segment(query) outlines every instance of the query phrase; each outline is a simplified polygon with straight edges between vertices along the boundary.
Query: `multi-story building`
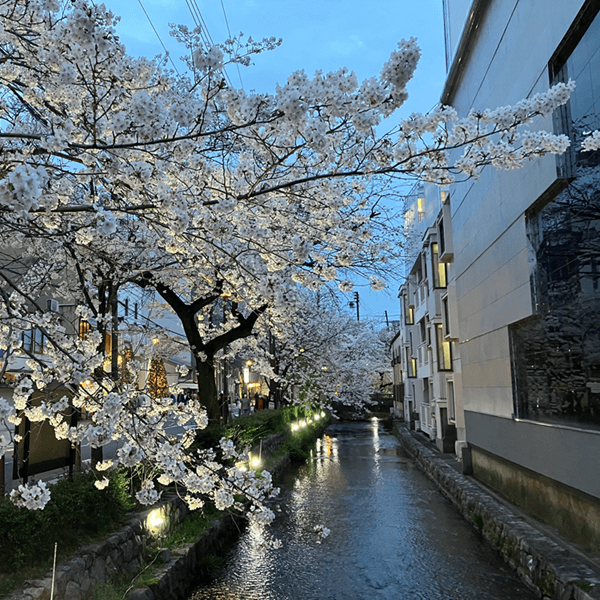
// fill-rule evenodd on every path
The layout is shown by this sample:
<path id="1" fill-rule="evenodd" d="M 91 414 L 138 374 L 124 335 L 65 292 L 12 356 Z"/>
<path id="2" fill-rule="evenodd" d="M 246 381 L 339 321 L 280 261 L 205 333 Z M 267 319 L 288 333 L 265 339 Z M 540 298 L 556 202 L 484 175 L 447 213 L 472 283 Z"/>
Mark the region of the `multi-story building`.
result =
<path id="1" fill-rule="evenodd" d="M 600 128 L 600 3 L 596 0 L 502 0 L 444 0 L 448 70 L 442 101 L 465 116 L 471 109 L 497 108 L 544 91 L 555 82 L 574 80 L 577 86 L 569 102 L 551 117 L 537 119 L 531 127 L 567 134 L 573 141 L 569 153 L 557 158 L 550 155 L 531 161 L 518 171 L 484 170 L 479 179 L 451 186 L 443 213 L 444 227 L 451 231 L 453 248 L 448 279 L 456 287 L 446 298 L 455 306 L 457 320 L 450 319 L 451 347 L 460 352 L 463 413 L 468 449 L 462 452 L 463 462 L 476 476 L 543 521 L 591 549 L 600 550 L 600 337 L 598 314 L 600 307 L 600 158 L 597 152 L 581 152 L 581 140 L 588 132 Z M 403 289 L 416 324 L 427 315 L 412 297 L 423 285 L 416 265 Z M 419 377 L 419 346 L 424 337 L 417 337 L 407 353 Z M 419 378 L 404 380 L 425 398 L 426 389 L 419 390 Z M 430 328 L 439 316 L 428 313 Z"/>
<path id="2" fill-rule="evenodd" d="M 400 330 L 391 343 L 394 372 L 394 411 L 397 416 L 403 416 L 410 428 L 420 430 L 432 439 L 443 452 L 454 452 L 457 439 L 464 440 L 464 425 L 462 421 L 462 411 L 457 410 L 457 398 L 460 405 L 460 359 L 456 335 L 457 324 L 452 257 L 452 235 L 444 220 L 449 220 L 449 195 L 447 190 L 440 190 L 434 186 L 419 186 L 409 195 L 405 217 L 406 247 L 407 252 L 406 267 L 407 277 L 399 292 L 401 315 Z"/>

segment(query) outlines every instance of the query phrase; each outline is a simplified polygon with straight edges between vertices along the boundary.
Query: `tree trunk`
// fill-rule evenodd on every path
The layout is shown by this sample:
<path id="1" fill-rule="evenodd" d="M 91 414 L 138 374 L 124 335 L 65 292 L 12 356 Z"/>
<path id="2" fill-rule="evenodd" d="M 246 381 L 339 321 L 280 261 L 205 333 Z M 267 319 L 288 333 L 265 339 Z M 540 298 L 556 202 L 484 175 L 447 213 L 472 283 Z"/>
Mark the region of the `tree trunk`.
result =
<path id="1" fill-rule="evenodd" d="M 196 357 L 196 370 L 198 381 L 198 391 L 200 403 L 206 408 L 209 421 L 209 425 L 220 424 L 220 411 L 217 390 L 212 362 L 203 361 Z"/>

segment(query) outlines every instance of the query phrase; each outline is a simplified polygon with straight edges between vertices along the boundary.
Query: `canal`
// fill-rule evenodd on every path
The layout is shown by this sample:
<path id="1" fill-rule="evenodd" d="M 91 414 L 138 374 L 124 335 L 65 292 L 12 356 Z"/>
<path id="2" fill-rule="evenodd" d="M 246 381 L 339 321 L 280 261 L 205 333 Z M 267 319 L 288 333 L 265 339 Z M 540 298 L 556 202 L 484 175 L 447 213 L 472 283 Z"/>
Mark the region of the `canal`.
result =
<path id="1" fill-rule="evenodd" d="M 431 600 L 533 600 L 536 596 L 523 585 L 496 553 L 461 516 L 435 486 L 412 462 L 393 435 L 386 432 L 377 421 L 331 425 L 317 444 L 310 462 L 292 474 L 282 487 L 278 517 L 267 530 L 249 527 L 226 556 L 222 568 L 211 583 L 196 590 L 190 600 L 376 600 L 382 599 Z M 327 538 L 314 530 L 322 526 L 331 530 Z"/>

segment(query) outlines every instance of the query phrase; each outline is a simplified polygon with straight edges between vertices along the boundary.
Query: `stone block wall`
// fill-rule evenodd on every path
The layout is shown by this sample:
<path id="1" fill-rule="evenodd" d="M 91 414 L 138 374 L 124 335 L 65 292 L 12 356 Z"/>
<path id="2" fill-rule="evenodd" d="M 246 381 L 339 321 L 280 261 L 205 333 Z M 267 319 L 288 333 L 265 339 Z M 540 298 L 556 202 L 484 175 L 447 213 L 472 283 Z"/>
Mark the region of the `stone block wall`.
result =
<path id="1" fill-rule="evenodd" d="M 55 575 L 54 600 L 83 600 L 89 597 L 94 586 L 108 581 L 112 572 L 120 570 L 130 573 L 136 573 L 145 557 L 146 545 L 156 535 L 164 536 L 170 533 L 177 523 L 187 514 L 188 510 L 184 503 L 174 495 L 166 499 L 151 509 L 139 514 L 128 522 L 121 530 L 111 535 L 105 540 L 82 547 L 74 558 L 57 566 Z M 21 589 L 7 596 L 5 600 L 50 600 L 53 574 L 49 573 L 44 579 L 30 581 Z"/>
<path id="2" fill-rule="evenodd" d="M 494 545 L 508 564 L 515 569 L 523 581 L 543 600 L 600 600 L 600 574 L 585 566 L 578 557 L 546 536 L 484 491 L 477 485 L 453 468 L 435 452 L 422 443 L 400 423 L 396 423 L 397 435 L 404 448 L 417 464 L 438 486 L 467 520 L 475 526 L 490 543 Z"/>

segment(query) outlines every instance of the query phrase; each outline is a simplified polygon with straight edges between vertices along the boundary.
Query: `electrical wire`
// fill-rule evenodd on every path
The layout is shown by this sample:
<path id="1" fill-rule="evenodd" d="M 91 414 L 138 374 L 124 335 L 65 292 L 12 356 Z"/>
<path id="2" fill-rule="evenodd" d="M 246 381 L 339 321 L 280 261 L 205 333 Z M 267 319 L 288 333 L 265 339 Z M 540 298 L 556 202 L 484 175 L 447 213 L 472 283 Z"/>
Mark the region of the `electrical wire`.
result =
<path id="1" fill-rule="evenodd" d="M 221 5 L 228 34 L 229 38 L 231 39 L 232 37 L 226 12 L 224 2 L 225 1 L 221 0 Z M 241 88 L 244 89 L 244 85 L 243 82 L 239 65 L 239 63 L 236 63 L 236 67 L 238 75 L 240 82 Z"/>
<path id="2" fill-rule="evenodd" d="M 139 3 L 151 26 L 158 39 L 166 54 L 178 75 L 180 74 L 178 70 L 176 65 L 172 59 L 170 54 L 163 42 L 160 36 L 143 4 L 142 0 L 138 0 Z"/>
<path id="3" fill-rule="evenodd" d="M 196 25 L 200 32 L 200 36 L 207 49 L 215 45 L 196 0 L 186 0 L 186 3 Z M 223 68 L 222 73 L 231 87 L 233 87 L 231 80 L 225 68 Z"/>

